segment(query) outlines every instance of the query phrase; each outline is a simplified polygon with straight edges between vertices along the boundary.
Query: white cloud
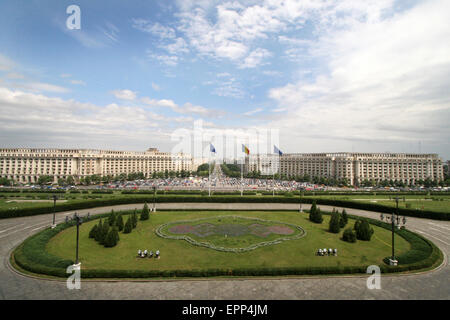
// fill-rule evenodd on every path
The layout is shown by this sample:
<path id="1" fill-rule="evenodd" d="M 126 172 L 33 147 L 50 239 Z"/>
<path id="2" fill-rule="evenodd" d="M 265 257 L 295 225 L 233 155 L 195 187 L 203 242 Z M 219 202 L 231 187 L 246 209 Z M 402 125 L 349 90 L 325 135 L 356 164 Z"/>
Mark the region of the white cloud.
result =
<path id="1" fill-rule="evenodd" d="M 267 50 L 262 48 L 258 48 L 253 51 L 245 58 L 243 62 L 239 67 L 242 68 L 254 68 L 262 64 L 263 64 L 263 60 L 267 58 L 272 56 L 272 54 Z"/>
<path id="2" fill-rule="evenodd" d="M 188 116 L 182 117 L 166 117 L 144 107 L 128 106 L 122 106 L 115 104 L 110 104 L 103 106 L 58 98 L 53 98 L 40 94 L 31 93 L 0 87 L 0 145 L 7 147 L 43 147 L 79 147 L 102 148 L 108 149 L 113 147 L 128 150 L 135 148 L 142 150 L 150 145 L 170 144 L 170 134 L 174 128 L 174 124 L 184 125 L 192 119 Z"/>
<path id="3" fill-rule="evenodd" d="M 260 112 L 264 110 L 261 108 L 256 108 L 256 109 L 243 113 L 243 115 L 247 116 L 251 116 L 252 115 Z"/>
<path id="4" fill-rule="evenodd" d="M 141 98 L 141 102 L 149 106 L 156 107 L 162 107 L 169 108 L 173 111 L 177 113 L 184 114 L 190 114 L 200 116 L 218 118 L 216 117 L 221 117 L 225 114 L 222 110 L 209 109 L 202 106 L 194 105 L 188 102 L 181 106 L 177 105 L 173 100 L 163 99 L 159 100 L 146 97 Z"/>
<path id="5" fill-rule="evenodd" d="M 152 23 L 151 21 L 144 19 L 132 19 L 133 24 L 132 25 L 135 29 L 152 34 L 161 38 L 168 39 L 172 39 L 176 37 L 175 30 L 172 28 L 164 26 L 157 22 L 158 23 Z"/>
<path id="6" fill-rule="evenodd" d="M 158 91 L 162 90 L 161 89 L 161 87 L 157 84 L 152 82 L 151 85 L 153 89 L 153 90 Z"/>
<path id="7" fill-rule="evenodd" d="M 47 83 L 39 82 L 28 82 L 26 83 L 15 83 L 10 86 L 13 88 L 19 88 L 38 93 L 41 92 L 66 93 L 70 92 L 70 90 L 66 88 L 60 86 Z"/>
<path id="8" fill-rule="evenodd" d="M 9 73 L 5 76 L 9 79 L 24 79 L 25 77 L 25 76 L 19 73 L 13 72 Z"/>
<path id="9" fill-rule="evenodd" d="M 126 89 L 122 89 L 124 90 L 117 90 L 111 91 L 111 95 L 112 94 L 117 98 L 123 100 L 135 100 L 136 98 L 136 92 Z"/>
<path id="10" fill-rule="evenodd" d="M 86 83 L 84 81 L 80 80 L 71 80 L 70 82 L 75 85 L 79 85 L 86 86 Z"/>
<path id="11" fill-rule="evenodd" d="M 322 71 L 315 75 L 314 80 L 303 80 L 270 90 L 269 96 L 280 104 L 278 110 L 287 109 L 282 119 L 274 121 L 270 124 L 283 129 L 292 149 L 296 149 L 294 144 L 301 143 L 305 150 L 324 149 L 331 145 L 330 140 L 334 141 L 333 148 L 348 148 L 348 141 L 378 141 L 385 146 L 391 143 L 414 143 L 418 141 L 427 141 L 429 145 L 448 145 L 450 134 L 448 123 L 450 116 L 450 42 L 443 39 L 450 39 L 450 21 L 446 14 L 450 9 L 450 3 L 444 0 L 428 1 L 406 12 L 382 19 L 376 14 L 361 22 L 345 22 L 347 27 L 322 34 L 317 43 L 311 47 L 311 51 L 320 56 L 327 72 Z M 362 5 L 355 5 L 352 10 L 363 11 Z M 370 150 L 370 145 L 366 144 L 365 148 Z"/>
<path id="12" fill-rule="evenodd" d="M 11 60 L 5 56 L 4 56 L 0 54 L 0 71 L 8 71 L 15 67 L 15 63 Z"/>

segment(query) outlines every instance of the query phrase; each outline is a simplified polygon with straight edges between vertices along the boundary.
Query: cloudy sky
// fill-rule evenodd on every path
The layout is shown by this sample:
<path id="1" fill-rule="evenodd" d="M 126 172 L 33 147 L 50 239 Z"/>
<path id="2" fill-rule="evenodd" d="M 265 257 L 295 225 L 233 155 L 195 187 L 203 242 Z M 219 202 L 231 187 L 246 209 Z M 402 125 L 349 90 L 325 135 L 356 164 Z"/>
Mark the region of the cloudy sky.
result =
<path id="1" fill-rule="evenodd" d="M 202 120 L 204 129 L 245 134 L 246 130 L 270 129 L 279 130 L 279 148 L 285 152 L 437 152 L 445 159 L 450 159 L 450 0 L 240 0 L 230 1 L 185 0 L 173 1 L 115 0 L 101 1 L 7 0 L 0 3 L 0 147 L 42 147 L 144 150 L 152 146 L 168 152 L 174 147 L 173 133 L 183 129 L 192 130 L 195 121 Z M 81 8 L 81 30 L 71 30 L 66 27 L 67 7 L 75 3 Z"/>

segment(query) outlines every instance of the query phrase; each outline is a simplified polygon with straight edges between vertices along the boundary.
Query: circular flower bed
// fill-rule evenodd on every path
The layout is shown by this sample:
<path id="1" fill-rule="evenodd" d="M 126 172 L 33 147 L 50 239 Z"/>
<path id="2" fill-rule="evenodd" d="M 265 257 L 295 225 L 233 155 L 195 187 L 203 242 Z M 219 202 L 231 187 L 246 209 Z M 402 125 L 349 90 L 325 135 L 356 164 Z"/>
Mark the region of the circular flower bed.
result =
<path id="1" fill-rule="evenodd" d="M 229 252 L 243 252 L 253 250 L 260 247 L 271 245 L 278 244 L 284 241 L 298 239 L 306 235 L 305 230 L 299 226 L 283 222 L 238 216 L 218 216 L 212 217 L 181 221 L 176 221 L 161 225 L 156 229 L 155 233 L 162 238 L 184 240 L 194 245 L 205 247 L 220 251 Z M 245 247 L 234 247 L 236 242 L 230 242 L 223 245 L 225 239 L 244 239 L 251 243 Z M 264 241 L 260 241 L 265 238 L 271 238 L 270 240 Z"/>

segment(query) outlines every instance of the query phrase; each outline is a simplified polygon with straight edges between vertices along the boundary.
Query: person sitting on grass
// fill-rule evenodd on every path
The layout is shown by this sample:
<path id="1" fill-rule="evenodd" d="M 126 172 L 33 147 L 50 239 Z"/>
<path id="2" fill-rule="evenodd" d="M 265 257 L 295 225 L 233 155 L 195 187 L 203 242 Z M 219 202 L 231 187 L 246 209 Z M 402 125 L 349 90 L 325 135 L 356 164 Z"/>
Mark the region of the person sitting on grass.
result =
<path id="1" fill-rule="evenodd" d="M 150 251 L 149 253 L 149 257 L 150 259 L 153 255 L 153 251 Z"/>
<path id="2" fill-rule="evenodd" d="M 160 252 L 158 249 L 155 254 L 155 257 L 158 258 L 159 258 L 160 254 Z"/>
<path id="3" fill-rule="evenodd" d="M 148 252 L 146 248 L 144 251 L 144 255 L 147 256 Z"/>
<path id="4" fill-rule="evenodd" d="M 140 257 L 142 252 L 141 251 L 139 248 L 138 253 L 139 258 Z"/>

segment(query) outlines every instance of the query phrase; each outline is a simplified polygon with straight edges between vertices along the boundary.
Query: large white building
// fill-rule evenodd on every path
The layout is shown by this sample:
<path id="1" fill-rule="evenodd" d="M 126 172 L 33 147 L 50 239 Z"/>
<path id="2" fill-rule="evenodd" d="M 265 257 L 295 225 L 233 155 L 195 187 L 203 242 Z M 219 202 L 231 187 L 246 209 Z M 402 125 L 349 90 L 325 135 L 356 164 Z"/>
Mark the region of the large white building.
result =
<path id="1" fill-rule="evenodd" d="M 304 154 L 297 153 L 293 154 L 284 154 L 279 157 L 279 173 L 287 175 L 289 177 L 309 175 L 311 177 L 322 177 L 338 179 L 346 179 L 352 185 L 362 183 L 364 180 L 377 182 L 385 180 L 391 180 L 405 183 L 406 184 L 413 184 L 418 180 L 425 180 L 429 178 L 434 181 L 439 181 L 443 180 L 443 160 L 436 154 L 415 154 L 393 153 L 308 153 Z M 246 171 L 263 171 L 264 163 L 267 163 L 268 159 L 273 162 L 274 155 L 252 155 L 246 162 Z"/>
<path id="2" fill-rule="evenodd" d="M 151 148 L 144 152 L 97 150 L 83 149 L 32 149 L 18 148 L 16 149 L 0 149 L 0 177 L 11 179 L 23 183 L 36 183 L 40 176 L 48 175 L 53 176 L 55 182 L 62 177 L 64 179 L 71 175 L 75 179 L 95 174 L 100 176 L 134 173 L 138 173 L 142 172 L 148 178 L 153 172 L 172 171 L 192 171 L 196 170 L 196 166 L 191 155 L 181 153 L 175 154 L 160 152 L 156 148 Z"/>

